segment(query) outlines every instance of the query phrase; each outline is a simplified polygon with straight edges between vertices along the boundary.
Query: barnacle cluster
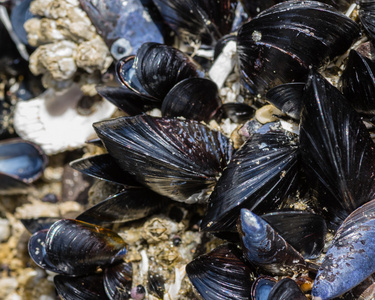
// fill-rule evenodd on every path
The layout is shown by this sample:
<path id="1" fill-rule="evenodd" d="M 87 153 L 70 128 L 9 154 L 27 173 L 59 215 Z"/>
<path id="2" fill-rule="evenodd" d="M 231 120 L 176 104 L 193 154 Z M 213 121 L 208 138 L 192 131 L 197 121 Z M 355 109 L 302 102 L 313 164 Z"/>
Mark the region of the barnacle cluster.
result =
<path id="1" fill-rule="evenodd" d="M 24 25 L 28 35 L 29 44 L 34 47 L 37 47 L 30 57 L 30 70 L 36 75 L 43 74 L 42 80 L 45 87 L 53 87 L 59 89 L 67 88 L 74 82 L 79 82 L 84 92 L 89 95 L 95 95 L 95 85 L 99 83 L 101 74 L 107 70 L 113 60 L 103 40 L 97 33 L 86 13 L 80 8 L 78 0 L 73 1 L 65 0 L 54 1 L 33 1 L 30 5 L 30 11 L 37 17 L 27 20 Z"/>

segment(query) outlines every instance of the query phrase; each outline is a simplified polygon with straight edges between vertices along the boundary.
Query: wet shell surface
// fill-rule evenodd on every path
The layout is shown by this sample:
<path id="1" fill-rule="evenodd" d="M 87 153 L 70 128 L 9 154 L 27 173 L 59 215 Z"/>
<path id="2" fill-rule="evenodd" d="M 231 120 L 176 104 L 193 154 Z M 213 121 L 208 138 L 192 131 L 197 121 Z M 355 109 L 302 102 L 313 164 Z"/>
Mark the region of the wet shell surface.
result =
<path id="1" fill-rule="evenodd" d="M 119 118 L 98 123 L 94 125 L 98 135 L 102 140 L 109 153 L 116 161 L 122 169 L 136 177 L 137 181 L 147 186 L 156 192 L 177 201 L 191 203 L 203 201 L 207 198 L 206 193 L 216 182 L 216 178 L 230 160 L 233 150 L 230 141 L 219 132 L 211 130 L 207 127 L 197 122 L 187 120 L 155 118 L 141 115 L 142 116 Z"/>
<path id="2" fill-rule="evenodd" d="M 122 238 L 116 233 L 110 230 L 81 221 L 67 219 L 63 219 L 53 224 L 47 234 L 45 244 L 45 250 L 48 257 L 52 264 L 59 270 L 65 274 L 71 275 L 88 274 L 93 272 L 100 266 L 104 266 L 112 264 L 113 262 L 121 260 L 126 254 L 126 245 Z"/>

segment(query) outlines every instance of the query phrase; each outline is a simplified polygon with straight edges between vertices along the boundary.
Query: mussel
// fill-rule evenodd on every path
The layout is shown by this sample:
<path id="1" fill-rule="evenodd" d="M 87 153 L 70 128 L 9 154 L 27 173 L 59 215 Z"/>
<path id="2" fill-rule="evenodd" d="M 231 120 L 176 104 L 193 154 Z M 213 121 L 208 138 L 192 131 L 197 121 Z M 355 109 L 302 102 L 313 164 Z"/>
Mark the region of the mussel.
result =
<path id="1" fill-rule="evenodd" d="M 318 74 L 314 73 L 310 75 L 304 95 L 304 104 L 301 115 L 300 132 L 300 144 L 303 166 L 312 183 L 317 177 L 330 197 L 325 196 L 323 189 L 319 194 L 321 205 L 327 208 L 331 223 L 340 224 L 354 209 L 374 198 L 375 188 L 375 146 L 366 128 L 357 112 L 350 106 L 343 95 Z"/>
<path id="2" fill-rule="evenodd" d="M 212 131 L 205 126 L 195 121 L 164 118 L 156 118 L 144 115 L 132 117 L 126 117 L 100 122 L 94 124 L 95 129 L 110 154 L 122 169 L 135 177 L 137 181 L 158 193 L 174 200 L 189 203 L 204 201 L 207 197 L 207 193 L 216 182 L 216 178 L 223 170 L 231 158 L 233 149 L 232 145 L 224 135 L 216 131 Z"/>
<path id="3" fill-rule="evenodd" d="M 306 263 L 301 255 L 278 234 L 274 230 L 268 223 L 247 209 L 242 209 L 240 213 L 238 230 L 240 233 L 244 253 L 247 260 L 253 264 L 260 267 L 265 271 L 275 275 L 293 275 L 294 272 L 300 272 L 307 269 Z"/>
<path id="4" fill-rule="evenodd" d="M 375 248 L 373 244 L 374 239 L 375 205 L 375 199 L 360 207 L 347 217 L 338 230 L 325 256 L 314 283 L 312 294 L 316 299 L 331 299 L 339 296 L 350 290 L 368 277 L 374 272 L 375 268 L 373 257 Z"/>
<path id="5" fill-rule="evenodd" d="M 153 0 L 167 24 L 177 33 L 182 40 L 188 43 L 199 44 L 199 43 L 210 46 L 214 45 L 219 38 L 231 31 L 233 20 L 234 20 L 237 1 L 231 0 L 216 1 L 198 0 L 177 0 L 173 1 L 169 0 Z"/>
<path id="6" fill-rule="evenodd" d="M 332 58 L 345 52 L 349 47 L 359 36 L 359 28 L 356 23 L 329 5 L 314 1 L 285 1 L 262 12 L 258 16 L 242 26 L 238 32 L 237 45 L 242 77 L 248 89 L 254 94 L 262 94 L 269 89 L 279 84 L 306 80 L 310 67 L 318 67 L 328 58 Z"/>
<path id="7" fill-rule="evenodd" d="M 178 49 L 169 46 L 156 43 L 145 43 L 138 50 L 136 56 L 125 57 L 118 62 L 116 66 L 116 74 L 120 83 L 128 88 L 112 87 L 102 86 L 96 87 L 99 93 L 129 115 L 135 115 L 140 114 L 151 108 L 161 108 L 163 117 L 177 117 L 181 116 L 190 119 L 207 122 L 215 116 L 221 106 L 218 88 L 215 83 L 208 79 L 202 78 L 203 74 L 199 65 L 187 55 Z"/>
<path id="8" fill-rule="evenodd" d="M 94 273 L 98 267 L 108 266 L 121 260 L 125 255 L 127 251 L 126 244 L 118 234 L 110 230 L 81 221 L 70 219 L 63 219 L 56 222 L 48 229 L 36 232 L 33 237 L 29 242 L 29 253 L 36 263 L 42 267 L 60 273 L 68 275 L 85 275 Z"/>
<path id="9" fill-rule="evenodd" d="M 253 135 L 235 154 L 232 160 L 224 171 L 209 199 L 209 204 L 201 225 L 202 230 L 207 231 L 234 231 L 236 222 L 241 208 L 247 208 L 259 213 L 264 213 L 275 208 L 279 205 L 286 195 L 289 195 L 296 187 L 299 169 L 298 152 L 298 148 L 293 137 L 288 135 L 281 130 L 273 130 L 264 134 L 258 133 Z"/>
<path id="10" fill-rule="evenodd" d="M 185 267 L 189 278 L 199 295 L 207 300 L 222 299 L 249 299 L 251 285 L 252 281 L 251 277 L 254 276 L 254 270 L 246 264 L 238 248 L 232 244 L 226 244 L 218 247 L 209 253 L 201 256 L 192 261 Z"/>

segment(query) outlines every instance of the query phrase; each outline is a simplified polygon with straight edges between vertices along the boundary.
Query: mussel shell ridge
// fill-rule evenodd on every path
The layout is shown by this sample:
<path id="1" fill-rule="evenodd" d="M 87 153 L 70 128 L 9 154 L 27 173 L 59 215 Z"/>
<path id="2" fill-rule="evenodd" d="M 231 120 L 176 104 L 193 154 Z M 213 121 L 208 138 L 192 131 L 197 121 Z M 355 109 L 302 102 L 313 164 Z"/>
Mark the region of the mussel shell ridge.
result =
<path id="1" fill-rule="evenodd" d="M 209 253 L 201 256 L 189 263 L 186 267 L 187 275 L 198 293 L 206 300 L 212 300 L 239 299 L 244 300 L 249 298 L 252 281 L 251 277 L 254 276 L 254 272 L 244 261 L 241 253 L 235 245 L 231 244 L 226 244 L 218 247 Z"/>
<path id="2" fill-rule="evenodd" d="M 206 193 L 216 183 L 216 178 L 222 171 L 231 158 L 233 149 L 231 143 L 222 133 L 212 130 L 196 121 L 164 118 L 158 118 L 143 115 L 135 117 L 121 118 L 94 123 L 95 130 L 104 143 L 109 153 L 118 163 L 122 169 L 135 176 L 138 181 L 158 193 L 174 200 L 190 203 L 201 201 L 205 201 L 207 197 Z"/>
<path id="3" fill-rule="evenodd" d="M 209 204 L 201 225 L 202 230 L 207 231 L 235 231 L 235 225 L 240 212 L 241 208 L 247 208 L 258 213 L 264 213 L 272 209 L 276 209 L 285 196 L 293 192 L 298 176 L 299 163 L 298 162 L 298 149 L 292 138 L 291 138 L 281 131 L 272 131 L 264 134 L 257 133 L 252 136 L 235 154 L 233 159 L 223 173 L 209 199 Z"/>

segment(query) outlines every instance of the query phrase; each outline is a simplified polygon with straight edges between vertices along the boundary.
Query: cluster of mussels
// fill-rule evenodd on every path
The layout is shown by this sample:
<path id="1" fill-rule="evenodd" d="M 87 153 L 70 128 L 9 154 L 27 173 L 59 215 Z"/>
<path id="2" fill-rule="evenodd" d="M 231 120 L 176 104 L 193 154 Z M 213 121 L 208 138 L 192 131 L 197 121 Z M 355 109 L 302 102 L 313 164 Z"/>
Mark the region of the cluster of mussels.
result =
<path id="1" fill-rule="evenodd" d="M 375 53 L 372 42 L 375 38 L 375 0 L 362 0 L 352 3 L 348 0 L 305 1 L 167 0 L 139 1 L 100 1 L 80 0 L 81 5 L 105 41 L 116 61 L 113 74 L 118 81 L 97 85 L 97 92 L 120 109 L 125 116 L 93 123 L 98 139 L 90 141 L 102 149 L 100 154 L 71 161 L 71 167 L 85 174 L 120 186 L 119 192 L 94 205 L 74 219 L 48 220 L 31 225 L 33 234 L 28 243 L 29 255 L 39 267 L 55 273 L 54 281 L 57 292 L 62 299 L 145 299 L 150 293 L 160 299 L 179 299 L 177 272 L 175 290 L 167 293 L 155 280 L 154 292 L 140 286 L 132 287 L 132 264 L 127 260 L 128 246 L 113 225 L 142 219 L 161 212 L 172 202 L 191 210 L 205 209 L 198 224 L 203 236 L 209 233 L 223 242 L 210 252 L 199 256 L 186 265 L 186 273 L 198 297 L 206 300 L 223 299 L 295 300 L 310 299 L 375 299 L 375 242 L 375 146 L 371 133 L 375 125 Z M 37 178 L 48 161 L 37 146 L 27 142 L 11 140 L 19 146 L 0 145 L 0 154 L 11 158 L 1 160 L 7 181 L 1 183 L 18 189 Z M 243 103 L 224 103 L 217 84 L 206 76 L 208 68 L 221 72 L 219 66 L 232 42 L 237 44 L 234 71 L 241 77 Z M 160 40 L 141 43 L 121 26 L 137 26 L 136 21 L 124 25 L 113 13 L 130 2 L 146 6 L 154 23 L 161 28 Z M 262 124 L 253 116 L 270 103 L 280 111 L 274 121 Z M 171 29 L 182 42 L 194 46 L 195 56 L 169 45 L 167 41 Z M 228 118 L 239 127 L 230 138 L 220 128 Z M 213 61 L 199 55 L 205 51 L 215 52 Z M 25 159 L 35 164 L 28 171 L 25 166 Z M 162 113 L 158 118 L 149 114 L 156 109 Z M 24 149 L 33 156 L 20 153 Z"/>

